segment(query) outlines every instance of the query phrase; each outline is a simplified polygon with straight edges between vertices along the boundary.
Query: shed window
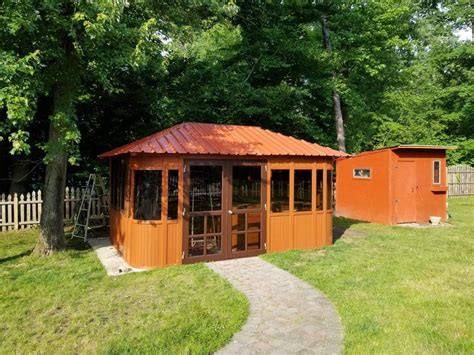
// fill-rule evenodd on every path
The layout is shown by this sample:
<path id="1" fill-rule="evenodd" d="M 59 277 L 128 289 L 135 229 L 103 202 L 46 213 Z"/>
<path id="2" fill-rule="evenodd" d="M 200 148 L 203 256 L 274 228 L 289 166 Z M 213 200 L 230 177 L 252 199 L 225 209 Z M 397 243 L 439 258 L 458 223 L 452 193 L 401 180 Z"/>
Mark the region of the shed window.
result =
<path id="1" fill-rule="evenodd" d="M 271 175 L 271 212 L 285 212 L 289 211 L 289 169 L 279 170 L 272 170 Z"/>
<path id="2" fill-rule="evenodd" d="M 440 167 L 440 162 L 439 160 L 435 160 L 434 162 L 433 160 L 433 184 L 440 184 L 441 179 L 440 172 L 441 168 Z"/>
<path id="3" fill-rule="evenodd" d="M 167 220 L 176 220 L 178 213 L 178 187 L 179 175 L 178 170 L 168 170 L 168 207 Z"/>
<path id="4" fill-rule="evenodd" d="M 161 220 L 162 174 L 161 170 L 137 170 L 135 173 L 134 196 L 134 218 L 138 220 Z"/>
<path id="5" fill-rule="evenodd" d="M 110 188 L 110 198 L 111 206 L 117 209 L 124 209 L 125 192 L 127 171 L 126 166 L 126 162 L 124 158 L 117 158 L 112 160 L 111 165 Z"/>
<path id="6" fill-rule="evenodd" d="M 353 177 L 356 178 L 367 179 L 371 178 L 371 169 L 369 168 L 355 168 L 357 169 L 353 169 Z"/>
<path id="7" fill-rule="evenodd" d="M 295 211 L 312 211 L 312 170 L 295 170 L 294 175 L 294 207 Z"/>
<path id="8" fill-rule="evenodd" d="M 327 196 L 326 194 L 327 200 L 326 208 L 329 210 L 332 209 L 332 194 L 333 190 L 332 179 L 332 170 L 327 170 L 327 182 L 326 186 L 327 190 Z"/>
<path id="9" fill-rule="evenodd" d="M 323 210 L 323 170 L 321 169 L 317 169 L 316 172 L 316 210 L 320 211 Z"/>

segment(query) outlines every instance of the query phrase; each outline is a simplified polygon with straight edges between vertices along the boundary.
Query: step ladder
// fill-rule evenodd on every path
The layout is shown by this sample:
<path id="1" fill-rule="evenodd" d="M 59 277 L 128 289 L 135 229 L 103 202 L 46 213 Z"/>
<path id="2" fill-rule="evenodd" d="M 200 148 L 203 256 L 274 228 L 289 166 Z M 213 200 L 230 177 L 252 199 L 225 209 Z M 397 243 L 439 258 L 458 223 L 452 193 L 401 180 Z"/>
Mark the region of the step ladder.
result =
<path id="1" fill-rule="evenodd" d="M 109 213 L 108 196 L 101 176 L 97 174 L 90 174 L 82 194 L 78 210 L 75 216 L 75 220 L 73 232 L 70 238 L 82 238 L 86 243 L 89 230 L 108 226 L 108 215 Z M 91 208 L 94 200 L 96 200 L 100 207 L 102 217 L 91 219 Z"/>

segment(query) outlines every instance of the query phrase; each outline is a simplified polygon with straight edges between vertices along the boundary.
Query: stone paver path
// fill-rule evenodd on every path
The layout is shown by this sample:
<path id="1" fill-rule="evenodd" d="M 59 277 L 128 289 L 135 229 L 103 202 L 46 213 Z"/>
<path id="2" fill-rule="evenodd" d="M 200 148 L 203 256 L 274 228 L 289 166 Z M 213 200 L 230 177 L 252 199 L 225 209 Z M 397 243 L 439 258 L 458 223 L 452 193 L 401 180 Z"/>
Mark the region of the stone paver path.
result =
<path id="1" fill-rule="evenodd" d="M 343 330 L 340 319 L 332 304 L 323 294 L 305 282 L 283 270 L 257 257 L 227 260 L 206 264 L 213 270 L 224 277 L 237 289 L 246 295 L 250 303 L 250 314 L 247 322 L 239 332 L 235 334 L 230 343 L 220 350 L 218 354 L 240 354 L 271 353 L 286 354 L 290 353 L 335 354 L 340 353 L 342 348 Z"/>

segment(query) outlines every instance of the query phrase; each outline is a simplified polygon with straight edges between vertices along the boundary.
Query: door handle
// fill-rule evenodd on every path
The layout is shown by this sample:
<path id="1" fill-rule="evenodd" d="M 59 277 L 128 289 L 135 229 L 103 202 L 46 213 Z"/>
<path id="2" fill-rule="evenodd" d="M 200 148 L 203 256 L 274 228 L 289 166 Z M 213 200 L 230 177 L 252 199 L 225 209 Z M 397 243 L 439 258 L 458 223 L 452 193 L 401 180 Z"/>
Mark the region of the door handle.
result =
<path id="1" fill-rule="evenodd" d="M 228 210 L 227 212 L 230 216 L 231 214 L 232 216 L 233 212 L 232 210 Z"/>

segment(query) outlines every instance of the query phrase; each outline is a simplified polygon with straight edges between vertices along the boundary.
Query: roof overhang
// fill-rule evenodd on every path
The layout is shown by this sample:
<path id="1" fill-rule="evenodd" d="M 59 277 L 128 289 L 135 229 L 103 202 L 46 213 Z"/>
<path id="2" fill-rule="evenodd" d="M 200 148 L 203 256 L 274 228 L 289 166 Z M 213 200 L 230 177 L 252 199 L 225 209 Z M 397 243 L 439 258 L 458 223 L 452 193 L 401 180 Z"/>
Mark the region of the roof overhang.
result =
<path id="1" fill-rule="evenodd" d="M 388 148 L 395 149 L 422 149 L 441 150 L 453 150 L 458 148 L 455 146 L 435 145 L 427 145 L 407 144 L 404 144 L 400 145 L 394 146 Z"/>
<path id="2" fill-rule="evenodd" d="M 372 154 L 390 150 L 452 150 L 457 149 L 457 146 L 432 145 L 407 144 L 398 145 L 392 146 L 376 149 L 369 151 L 360 152 L 360 153 L 349 154 L 345 156 L 337 157 L 335 161 L 340 160 L 356 157 L 358 156 Z"/>

